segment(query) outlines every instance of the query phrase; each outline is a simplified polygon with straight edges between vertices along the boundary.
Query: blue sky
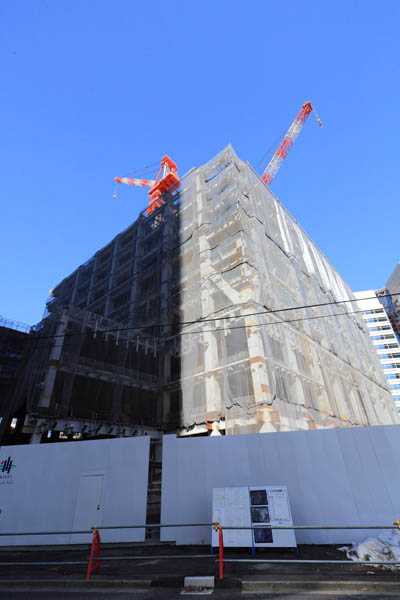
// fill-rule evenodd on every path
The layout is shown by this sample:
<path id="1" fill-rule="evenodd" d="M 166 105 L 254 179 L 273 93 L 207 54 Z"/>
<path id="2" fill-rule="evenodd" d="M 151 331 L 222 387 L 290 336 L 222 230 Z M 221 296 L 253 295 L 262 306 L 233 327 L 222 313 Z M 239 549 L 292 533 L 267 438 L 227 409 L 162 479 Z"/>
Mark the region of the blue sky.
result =
<path id="1" fill-rule="evenodd" d="M 0 315 L 32 324 L 40 320 L 48 291 L 134 220 L 147 203 L 147 190 L 120 185 L 117 200 L 113 200 L 113 177 L 128 175 L 168 154 L 177 162 L 180 174 L 207 161 L 230 141 L 241 158 L 255 165 L 289 125 L 303 102 L 311 99 L 324 124 L 322 131 L 311 115 L 271 187 L 354 290 L 382 288 L 400 258 L 398 209 L 400 49 L 399 34 L 400 1 L 299 1 L 178 0 L 140 2 L 119 0 L 4 0 L 0 5 L 1 149 Z"/>

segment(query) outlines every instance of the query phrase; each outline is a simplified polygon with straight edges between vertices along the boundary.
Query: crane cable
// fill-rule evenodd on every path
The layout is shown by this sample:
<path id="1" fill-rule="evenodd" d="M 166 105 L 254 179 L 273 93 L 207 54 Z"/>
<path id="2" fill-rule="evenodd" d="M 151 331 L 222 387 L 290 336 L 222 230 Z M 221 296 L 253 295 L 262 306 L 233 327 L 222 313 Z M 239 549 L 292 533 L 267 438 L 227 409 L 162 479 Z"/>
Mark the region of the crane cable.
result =
<path id="1" fill-rule="evenodd" d="M 143 176 L 148 174 L 148 169 L 153 169 L 149 172 L 153 174 L 156 170 L 157 169 L 153 167 L 157 167 L 159 164 L 159 160 L 155 162 L 140 168 L 134 170 L 129 173 L 129 177 L 136 178 L 142 178 L 144 177 L 139 177 L 139 175 Z M 117 199 L 117 195 L 118 185 L 119 184 L 115 183 L 113 193 L 113 200 Z"/>

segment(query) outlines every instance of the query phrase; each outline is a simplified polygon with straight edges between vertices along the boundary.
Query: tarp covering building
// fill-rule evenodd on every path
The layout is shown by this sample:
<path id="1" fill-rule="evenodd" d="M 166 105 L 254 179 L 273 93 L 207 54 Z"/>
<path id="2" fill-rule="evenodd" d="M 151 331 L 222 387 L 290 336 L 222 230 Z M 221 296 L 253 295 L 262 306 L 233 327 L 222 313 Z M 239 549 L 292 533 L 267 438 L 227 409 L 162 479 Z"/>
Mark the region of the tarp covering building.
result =
<path id="1" fill-rule="evenodd" d="M 28 413 L 24 431 L 36 435 L 37 442 L 45 431 L 89 432 L 93 435 L 131 435 L 144 428 L 189 434 L 225 432 L 229 434 L 399 423 L 399 419 L 376 355 L 357 310 L 351 290 L 332 265 L 252 169 L 229 146 L 207 164 L 191 171 L 182 179 L 180 188 L 164 198 L 165 204 L 149 216 L 144 215 L 53 289 L 48 305 L 48 315 L 36 328 L 37 343 L 17 393 L 17 404 L 26 403 Z"/>

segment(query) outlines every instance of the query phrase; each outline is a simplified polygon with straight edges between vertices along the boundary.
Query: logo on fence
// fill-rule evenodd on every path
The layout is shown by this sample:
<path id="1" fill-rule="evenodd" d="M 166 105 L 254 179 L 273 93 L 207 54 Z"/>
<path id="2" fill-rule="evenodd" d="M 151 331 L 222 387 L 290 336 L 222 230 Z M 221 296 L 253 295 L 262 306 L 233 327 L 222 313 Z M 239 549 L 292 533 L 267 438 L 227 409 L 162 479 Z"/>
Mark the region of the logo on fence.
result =
<path id="1" fill-rule="evenodd" d="M 1 461 L 0 466 L 0 471 L 4 473 L 5 472 L 10 473 L 10 472 L 12 468 L 16 468 L 16 465 L 14 465 L 12 460 L 11 457 L 8 457 L 7 460 L 5 460 Z"/>
<path id="2" fill-rule="evenodd" d="M 0 463 L 0 483 L 12 483 L 12 479 L 11 470 L 15 468 L 16 468 L 16 466 L 13 462 L 10 456 L 6 460 L 2 460 Z"/>

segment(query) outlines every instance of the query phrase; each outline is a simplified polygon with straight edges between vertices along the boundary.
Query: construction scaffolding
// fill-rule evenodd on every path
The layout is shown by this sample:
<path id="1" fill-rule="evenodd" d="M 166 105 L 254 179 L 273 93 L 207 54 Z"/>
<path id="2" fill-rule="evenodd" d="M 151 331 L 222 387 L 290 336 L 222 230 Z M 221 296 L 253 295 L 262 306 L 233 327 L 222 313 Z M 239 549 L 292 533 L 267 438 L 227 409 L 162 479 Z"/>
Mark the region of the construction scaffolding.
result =
<path id="1" fill-rule="evenodd" d="M 212 428 L 226 429 L 229 434 L 390 423 L 398 423 L 398 418 L 376 355 L 353 303 L 334 304 L 355 299 L 349 287 L 298 224 L 248 165 L 240 161 L 230 146 L 194 174 L 183 188 L 184 199 L 180 205 L 180 322 L 186 322 L 218 317 L 218 321 L 183 326 L 180 332 L 180 368 L 178 385 L 182 392 L 181 424 L 187 433 Z M 324 303 L 333 304 L 270 314 L 265 312 Z"/>
<path id="2" fill-rule="evenodd" d="M 35 329 L 30 359 L 18 389 L 18 402 L 28 408 L 24 429 L 37 442 L 49 431 L 69 436 L 127 435 L 176 430 L 182 435 L 250 433 L 364 425 L 400 423 L 375 351 L 356 311 L 353 293 L 335 269 L 253 170 L 229 146 L 208 163 L 182 177 L 180 188 L 164 196 L 164 204 L 149 215 L 141 214 L 138 220 L 57 286 L 47 302 L 47 316 Z"/>
<path id="3" fill-rule="evenodd" d="M 13 432 L 15 428 L 12 419 L 14 412 L 12 409 L 12 401 L 16 384 L 22 364 L 23 358 L 28 342 L 28 334 L 30 330 L 30 326 L 20 322 L 10 320 L 5 318 L 0 315 L 0 442 L 3 441 L 3 435 L 6 431 Z"/>

